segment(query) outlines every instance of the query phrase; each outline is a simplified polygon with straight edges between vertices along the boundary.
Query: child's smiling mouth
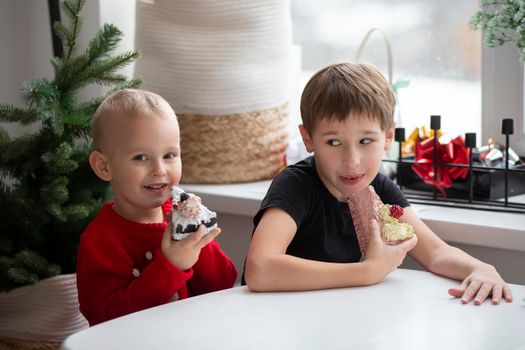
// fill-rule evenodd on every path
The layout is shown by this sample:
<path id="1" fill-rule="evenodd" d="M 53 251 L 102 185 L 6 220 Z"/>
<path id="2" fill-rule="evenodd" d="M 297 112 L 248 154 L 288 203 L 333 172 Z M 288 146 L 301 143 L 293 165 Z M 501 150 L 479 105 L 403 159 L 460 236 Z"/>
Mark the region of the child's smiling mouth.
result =
<path id="1" fill-rule="evenodd" d="M 166 183 L 159 183 L 155 184 L 145 185 L 144 188 L 150 191 L 156 192 L 161 191 L 162 191 L 169 185 Z"/>

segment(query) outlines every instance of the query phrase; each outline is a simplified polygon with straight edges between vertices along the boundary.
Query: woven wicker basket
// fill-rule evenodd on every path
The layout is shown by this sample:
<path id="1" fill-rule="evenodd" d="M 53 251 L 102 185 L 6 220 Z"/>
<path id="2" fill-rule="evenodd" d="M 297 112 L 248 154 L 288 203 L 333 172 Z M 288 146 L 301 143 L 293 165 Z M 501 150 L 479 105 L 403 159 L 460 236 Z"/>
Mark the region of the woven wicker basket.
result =
<path id="1" fill-rule="evenodd" d="M 182 183 L 229 183 L 254 181 L 273 178 L 284 165 L 284 155 L 287 145 L 288 105 L 254 112 L 216 116 L 188 115 L 183 114 L 178 115 L 181 131 L 181 142 L 183 166 Z"/>
<path id="2" fill-rule="evenodd" d="M 0 293 L 0 350 L 7 349 L 58 349 L 62 341 L 69 335 L 88 327 L 88 321 L 79 313 L 78 297 L 76 285 L 76 274 L 65 274 L 42 280 L 33 285 L 24 286 L 5 293 Z"/>
<path id="3" fill-rule="evenodd" d="M 0 337 L 0 350 L 56 350 L 60 348 L 61 342 L 34 341 L 16 338 Z"/>

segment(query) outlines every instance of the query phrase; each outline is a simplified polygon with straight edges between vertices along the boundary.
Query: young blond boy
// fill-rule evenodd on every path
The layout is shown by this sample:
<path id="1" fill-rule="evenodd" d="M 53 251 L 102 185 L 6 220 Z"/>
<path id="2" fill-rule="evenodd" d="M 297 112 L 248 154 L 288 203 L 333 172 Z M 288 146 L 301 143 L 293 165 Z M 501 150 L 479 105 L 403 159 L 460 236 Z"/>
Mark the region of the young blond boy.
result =
<path id="1" fill-rule="evenodd" d="M 368 285 L 380 282 L 400 265 L 408 252 L 419 263 L 428 270 L 437 274 L 463 281 L 460 288 L 450 289 L 448 293 L 466 303 L 472 300 L 479 305 L 491 294 L 494 305 L 502 299 L 512 301 L 511 291 L 494 268 L 447 244 L 439 238 L 418 218 L 399 188 L 379 171 L 383 155 L 392 142 L 395 127 L 393 119 L 395 100 L 389 84 L 377 69 L 367 64 L 340 63 L 328 66 L 315 74 L 306 85 L 301 100 L 302 123 L 300 130 L 306 149 L 315 155 L 285 169 L 273 182 L 254 220 L 256 226 L 249 249 L 245 269 L 245 280 L 252 291 L 278 291 L 307 290 Z M 347 197 L 362 190 L 371 184 L 384 203 L 399 205 L 405 209 L 400 221 L 413 225 L 417 236 L 396 246 L 389 246 L 381 240 L 376 222 L 371 222 L 372 238 L 365 256 L 361 257 L 354 227 L 347 203 Z"/>
<path id="2" fill-rule="evenodd" d="M 126 89 L 112 94 L 97 109 L 92 121 L 93 150 L 89 157 L 89 163 L 98 177 L 109 182 L 115 199 L 106 203 L 81 236 L 79 246 L 77 266 L 77 280 L 80 309 L 91 325 L 133 312 L 165 303 L 173 300 L 232 287 L 237 275 L 234 263 L 223 253 L 215 239 L 222 230 L 216 229 L 204 237 L 204 227 L 200 226 L 196 233 L 181 241 L 172 241 L 166 218 L 171 208 L 171 186 L 178 185 L 181 175 L 181 155 L 179 129 L 177 118 L 171 107 L 162 97 L 147 91 Z"/>

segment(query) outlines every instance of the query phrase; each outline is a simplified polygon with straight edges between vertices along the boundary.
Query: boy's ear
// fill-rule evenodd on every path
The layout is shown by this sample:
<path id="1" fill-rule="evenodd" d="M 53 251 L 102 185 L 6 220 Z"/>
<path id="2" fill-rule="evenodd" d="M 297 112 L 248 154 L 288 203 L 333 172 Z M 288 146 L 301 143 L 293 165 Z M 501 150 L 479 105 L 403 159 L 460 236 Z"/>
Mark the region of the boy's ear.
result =
<path id="1" fill-rule="evenodd" d="M 104 154 L 99 151 L 94 151 L 90 152 L 89 159 L 89 163 L 92 169 L 98 177 L 105 181 L 111 181 L 111 174 L 110 170 L 108 166 L 107 158 Z"/>
<path id="2" fill-rule="evenodd" d="M 306 148 L 307 152 L 311 153 L 314 152 L 314 148 L 313 141 L 309 133 L 304 127 L 302 124 L 300 125 L 299 126 L 299 130 L 304 144 Z"/>
<path id="3" fill-rule="evenodd" d="M 395 132 L 396 123 L 394 122 L 389 130 L 387 131 L 386 136 L 386 140 L 384 149 L 385 151 L 389 149 L 394 138 Z"/>

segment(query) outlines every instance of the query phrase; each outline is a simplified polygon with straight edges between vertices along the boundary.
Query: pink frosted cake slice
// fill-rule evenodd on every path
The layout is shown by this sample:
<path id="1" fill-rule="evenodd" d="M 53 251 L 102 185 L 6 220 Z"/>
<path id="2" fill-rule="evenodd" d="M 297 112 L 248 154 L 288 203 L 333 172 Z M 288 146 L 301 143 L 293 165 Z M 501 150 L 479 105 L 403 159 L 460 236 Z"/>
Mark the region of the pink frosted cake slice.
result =
<path id="1" fill-rule="evenodd" d="M 357 194 L 353 194 L 348 198 L 348 202 L 361 252 L 364 256 L 368 248 L 370 237 L 369 223 L 371 219 L 375 219 L 378 223 L 380 230 L 382 239 L 388 244 L 394 245 L 412 237 L 414 235 L 414 231 L 411 225 L 405 223 L 399 222 L 398 218 L 403 214 L 403 209 L 396 205 L 383 204 L 372 186 L 369 186 Z"/>
<path id="2" fill-rule="evenodd" d="M 180 240 L 185 238 L 195 232 L 201 224 L 205 225 L 205 235 L 217 227 L 217 216 L 215 212 L 211 211 L 203 205 L 201 203 L 201 198 L 191 193 L 186 192 L 177 186 L 172 186 L 172 236 L 174 240 Z"/>

